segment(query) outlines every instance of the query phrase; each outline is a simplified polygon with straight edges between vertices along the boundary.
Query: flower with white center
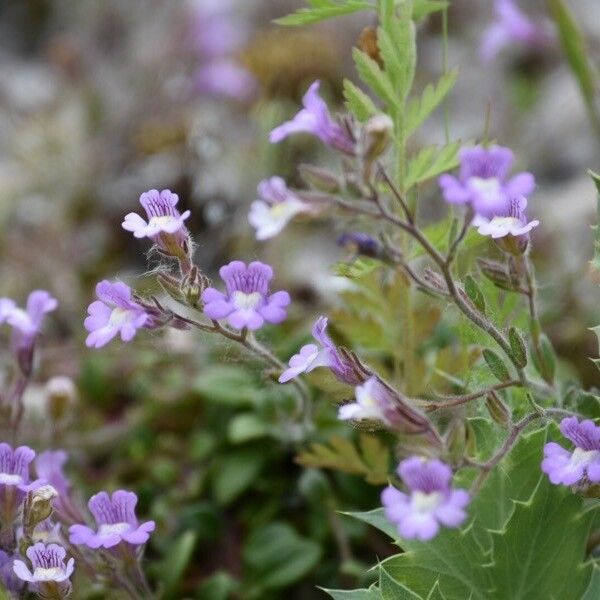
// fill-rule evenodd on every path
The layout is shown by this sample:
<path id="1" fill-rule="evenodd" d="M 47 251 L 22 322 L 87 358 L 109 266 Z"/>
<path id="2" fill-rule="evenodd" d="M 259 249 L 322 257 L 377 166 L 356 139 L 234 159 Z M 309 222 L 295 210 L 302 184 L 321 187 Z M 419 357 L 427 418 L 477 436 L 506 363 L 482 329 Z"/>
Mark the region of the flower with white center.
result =
<path id="1" fill-rule="evenodd" d="M 256 238 L 261 241 L 275 236 L 280 233 L 293 217 L 301 213 L 311 211 L 311 207 L 303 201 L 295 194 L 288 189 L 284 180 L 280 177 L 272 177 L 261 182 L 258 187 L 259 198 L 252 203 L 248 217 L 249 222 L 256 230 Z"/>
<path id="2" fill-rule="evenodd" d="M 137 239 L 147 237 L 154 241 L 161 249 L 170 254 L 177 255 L 184 249 L 189 237 L 189 233 L 184 223 L 191 213 L 188 209 L 181 215 L 176 207 L 179 200 L 178 196 L 167 189 L 160 191 L 153 189 L 140 195 L 140 202 L 147 214 L 147 221 L 133 211 L 125 216 L 122 226 L 125 230 L 132 232 Z"/>
<path id="3" fill-rule="evenodd" d="M 233 328 L 240 329 L 247 328 L 251 330 L 260 329 L 266 322 L 277 324 L 283 321 L 287 316 L 286 308 L 290 302 L 290 297 L 287 291 L 278 291 L 271 294 L 269 288 L 270 282 L 273 276 L 273 271 L 271 267 L 258 261 L 253 262 L 248 265 L 240 261 L 233 261 L 221 268 L 219 272 L 226 285 L 227 292 L 223 293 L 212 287 L 203 291 L 202 298 L 204 305 L 204 314 L 209 318 L 216 321 L 226 319 Z"/>
<path id="4" fill-rule="evenodd" d="M 378 420 L 387 423 L 386 411 L 390 408 L 386 400 L 385 388 L 380 384 L 376 377 L 371 377 L 362 385 L 357 386 L 355 389 L 356 402 L 346 404 L 340 407 L 338 413 L 338 418 L 342 420 Z"/>
<path id="5" fill-rule="evenodd" d="M 544 458 L 541 464 L 542 471 L 547 474 L 553 484 L 560 484 L 569 486 L 588 481 L 592 483 L 600 483 L 600 427 L 590 420 L 579 421 L 576 417 L 569 417 L 561 420 L 560 427 L 561 433 L 574 444 L 575 448 L 571 452 L 555 442 L 548 442 L 544 448 Z"/>
<path id="6" fill-rule="evenodd" d="M 131 341 L 139 328 L 150 328 L 154 326 L 154 319 L 146 309 L 133 300 L 131 288 L 120 282 L 112 283 L 105 280 L 96 285 L 96 293 L 98 300 L 91 303 L 88 308 L 88 316 L 84 322 L 85 328 L 90 332 L 86 340 L 86 345 L 90 347 L 99 348 L 105 345 L 119 333 L 123 342 Z"/>
<path id="7" fill-rule="evenodd" d="M 398 474 L 408 488 L 408 493 L 404 493 L 389 485 L 381 495 L 386 517 L 397 525 L 400 536 L 409 539 L 430 540 L 438 534 L 441 526 L 452 528 L 459 527 L 467 518 L 466 507 L 471 499 L 465 489 L 453 489 L 451 485 L 452 472 L 449 466 L 437 459 L 429 460 L 417 456 L 413 456 L 401 462 L 397 470 Z"/>
<path id="8" fill-rule="evenodd" d="M 510 199 L 505 209 L 490 217 L 487 217 L 477 214 L 472 221 L 472 225 L 477 227 L 479 233 L 496 239 L 508 236 L 518 237 L 526 235 L 539 224 L 538 220 L 528 221 L 525 214 L 525 210 L 527 206 L 527 199 L 524 197 Z"/>
<path id="9" fill-rule="evenodd" d="M 42 597 L 66 598 L 70 590 L 70 585 L 56 585 L 67 583 L 74 570 L 74 558 L 70 558 L 65 565 L 66 551 L 62 546 L 52 543 L 47 545 L 39 542 L 27 548 L 26 555 L 31 564 L 31 570 L 23 560 L 15 560 L 13 564 L 13 571 L 21 580 L 32 584 L 35 590 L 39 592 Z"/>
<path id="10" fill-rule="evenodd" d="M 123 542 L 136 546 L 143 544 L 149 539 L 149 535 L 155 528 L 155 521 L 149 521 L 139 524 L 135 512 L 138 497 L 132 492 L 117 490 L 110 496 L 104 491 L 92 496 L 88 503 L 88 507 L 95 519 L 97 526 L 96 531 L 84 525 L 79 524 L 73 525 L 69 528 L 70 542 L 77 545 L 83 544 L 93 549 L 102 547 L 111 548 Z"/>

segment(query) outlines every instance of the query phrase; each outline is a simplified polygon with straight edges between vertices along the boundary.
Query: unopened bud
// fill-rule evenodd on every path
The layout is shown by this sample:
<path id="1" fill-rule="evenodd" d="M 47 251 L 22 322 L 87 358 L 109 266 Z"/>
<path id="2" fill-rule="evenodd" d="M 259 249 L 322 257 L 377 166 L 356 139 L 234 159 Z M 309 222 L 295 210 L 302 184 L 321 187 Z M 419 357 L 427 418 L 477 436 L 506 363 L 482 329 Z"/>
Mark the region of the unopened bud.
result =
<path id="1" fill-rule="evenodd" d="M 57 491 L 52 485 L 44 485 L 32 491 L 28 492 L 23 507 L 23 527 L 27 535 L 30 535 L 38 524 L 45 520 L 52 514 L 53 508 L 53 501 L 59 496 Z"/>
<path id="2" fill-rule="evenodd" d="M 508 235 L 494 240 L 499 247 L 505 252 L 514 256 L 521 256 L 525 254 L 527 250 L 529 242 L 529 234 L 517 235 L 519 236 Z"/>
<path id="3" fill-rule="evenodd" d="M 165 292 L 172 298 L 177 301 L 181 302 L 184 300 L 182 292 L 180 286 L 180 282 L 174 277 L 168 274 L 164 273 L 157 273 L 157 279 L 160 285 Z"/>
<path id="4" fill-rule="evenodd" d="M 503 427 L 507 427 L 511 421 L 512 416 L 510 411 L 506 404 L 502 400 L 495 392 L 490 392 L 486 398 L 486 406 L 491 417 L 495 422 Z"/>
<path id="5" fill-rule="evenodd" d="M 467 442 L 467 431 L 464 421 L 456 419 L 450 425 L 446 434 L 446 444 L 450 460 L 453 464 L 457 464 L 463 456 L 464 456 Z"/>
<path id="6" fill-rule="evenodd" d="M 514 281 L 503 265 L 495 262 L 480 259 L 478 261 L 479 268 L 483 275 L 501 289 L 509 291 L 514 291 L 516 286 Z"/>
<path id="7" fill-rule="evenodd" d="M 337 244 L 355 254 L 373 258 L 377 258 L 381 256 L 383 251 L 383 247 L 381 243 L 366 233 L 360 232 L 346 232 L 338 237 Z"/>
<path id="8" fill-rule="evenodd" d="M 370 164 L 385 152 L 391 141 L 395 124 L 387 114 L 381 113 L 371 117 L 364 125 L 363 159 Z"/>
<path id="9" fill-rule="evenodd" d="M 310 187 L 317 190 L 329 193 L 337 193 L 340 189 L 340 183 L 338 177 L 333 173 L 325 169 L 313 165 L 305 164 L 301 164 L 298 168 L 302 180 Z"/>
<path id="10" fill-rule="evenodd" d="M 64 376 L 58 376 L 50 379 L 46 385 L 46 390 L 48 406 L 48 412 L 53 420 L 58 421 L 62 419 L 68 411 L 75 404 L 77 397 L 77 389 L 72 379 Z"/>
<path id="11" fill-rule="evenodd" d="M 428 267 L 424 269 L 423 276 L 424 280 L 428 283 L 434 288 L 444 294 L 448 293 L 448 289 L 445 281 L 443 277 L 439 274 Z"/>

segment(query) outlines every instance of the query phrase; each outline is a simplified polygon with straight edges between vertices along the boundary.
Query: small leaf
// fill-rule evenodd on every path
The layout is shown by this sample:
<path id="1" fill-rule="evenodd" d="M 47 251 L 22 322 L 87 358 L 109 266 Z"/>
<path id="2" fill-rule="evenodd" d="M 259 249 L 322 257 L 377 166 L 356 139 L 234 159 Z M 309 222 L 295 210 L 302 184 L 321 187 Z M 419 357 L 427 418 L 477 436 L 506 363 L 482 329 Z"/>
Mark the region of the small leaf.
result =
<path id="1" fill-rule="evenodd" d="M 164 587 L 163 591 L 164 597 L 175 597 L 178 588 L 178 584 L 191 559 L 197 539 L 197 533 L 190 531 L 186 531 L 170 546 L 166 561 L 162 564 L 160 580 Z"/>
<path id="2" fill-rule="evenodd" d="M 382 71 L 377 62 L 368 56 L 368 55 L 357 48 L 353 48 L 353 55 L 354 61 L 361 80 L 367 85 L 385 102 L 389 105 L 396 107 L 400 106 L 400 101 L 395 92 L 392 84 L 386 73 Z"/>
<path id="3" fill-rule="evenodd" d="M 334 600 L 381 600 L 382 596 L 374 586 L 368 589 L 346 590 L 335 590 L 320 588 L 330 596 Z"/>
<path id="4" fill-rule="evenodd" d="M 312 24 L 332 18 L 351 14 L 359 11 L 373 9 L 374 5 L 364 0 L 347 0 L 344 2 L 335 2 L 332 0 L 322 0 L 317 2 L 313 0 L 310 3 L 312 7 L 302 8 L 291 14 L 275 20 L 276 24 L 287 26 L 299 26 Z"/>
<path id="5" fill-rule="evenodd" d="M 422 600 L 421 596 L 416 594 L 406 587 L 393 579 L 383 566 L 379 566 L 379 590 L 383 600 Z"/>
<path id="6" fill-rule="evenodd" d="M 521 334 L 515 327 L 510 327 L 508 333 L 509 342 L 511 349 L 512 357 L 518 367 L 524 368 L 527 364 L 527 351 L 525 343 Z"/>
<path id="7" fill-rule="evenodd" d="M 364 522 L 374 527 L 387 535 L 394 540 L 398 539 L 399 534 L 396 526 L 385 517 L 384 511 L 383 507 L 369 511 L 363 512 L 343 512 L 342 514 L 346 515 Z"/>
<path id="8" fill-rule="evenodd" d="M 475 279 L 470 275 L 466 275 L 464 282 L 465 291 L 469 298 L 480 312 L 485 314 L 486 309 L 486 305 L 485 298 L 482 292 Z"/>
<path id="9" fill-rule="evenodd" d="M 219 504 L 224 505 L 230 504 L 246 490 L 257 478 L 267 458 L 258 448 L 246 448 L 224 455 L 215 467 L 212 483 L 214 496 Z"/>
<path id="10" fill-rule="evenodd" d="M 486 363 L 492 373 L 499 381 L 503 382 L 509 380 L 510 376 L 508 370 L 503 361 L 495 352 L 489 349 L 483 349 L 483 356 Z"/>
<path id="11" fill-rule="evenodd" d="M 597 196 L 597 223 L 594 227 L 595 231 L 594 250 L 594 257 L 591 263 L 595 269 L 600 270 L 600 175 L 592 171 L 587 171 L 595 184 Z"/>
<path id="12" fill-rule="evenodd" d="M 538 344 L 531 347 L 531 356 L 533 364 L 538 372 L 547 383 L 552 384 L 554 380 L 556 369 L 556 355 L 553 347 L 548 337 L 544 334 L 540 334 Z"/>
<path id="13" fill-rule="evenodd" d="M 409 189 L 416 184 L 424 182 L 456 167 L 459 163 L 458 155 L 461 145 L 461 141 L 456 141 L 442 147 L 434 146 L 426 147 L 410 160 L 406 180 L 406 188 Z"/>
<path id="14" fill-rule="evenodd" d="M 367 121 L 371 116 L 376 115 L 378 111 L 372 99 L 364 92 L 348 79 L 344 79 L 344 96 L 346 100 L 346 104 L 349 111 L 353 113 L 356 118 L 361 122 Z"/>
<path id="15" fill-rule="evenodd" d="M 408 105 L 406 118 L 407 122 L 407 135 L 411 134 L 426 120 L 445 98 L 455 85 L 458 75 L 458 70 L 452 70 L 441 76 L 435 86 L 431 83 L 426 86 L 420 98 L 411 100 Z"/>

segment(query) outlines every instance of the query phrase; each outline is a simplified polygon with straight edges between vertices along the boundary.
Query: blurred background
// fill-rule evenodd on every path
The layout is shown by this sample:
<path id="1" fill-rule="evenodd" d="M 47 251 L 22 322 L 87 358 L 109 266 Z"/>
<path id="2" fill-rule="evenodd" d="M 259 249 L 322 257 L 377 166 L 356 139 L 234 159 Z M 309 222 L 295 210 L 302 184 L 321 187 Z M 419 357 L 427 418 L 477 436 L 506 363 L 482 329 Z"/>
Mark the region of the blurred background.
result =
<path id="1" fill-rule="evenodd" d="M 196 261 L 210 275 L 231 258 L 266 260 L 276 267 L 277 288 L 289 289 L 294 300 L 289 329 L 266 334 L 285 359 L 307 335 L 306 317 L 335 308 L 343 284 L 331 267 L 346 255 L 334 243 L 342 225 L 330 221 L 292 224 L 280 238 L 257 244 L 246 217 L 260 179 L 277 173 L 293 185 L 300 185 L 295 165 L 306 160 L 324 166 L 333 158 L 315 142 L 302 136 L 287 144 L 270 146 L 267 131 L 297 111 L 303 92 L 314 79 L 321 79 L 328 102 L 341 108 L 343 77 L 354 77 L 350 51 L 373 20 L 367 12 L 306 28 L 282 28 L 271 22 L 302 5 L 294 0 L 197 0 L 173 2 L 154 0 L 0 0 L 0 295 L 23 301 L 30 289 L 47 288 L 61 303 L 47 325 L 38 382 L 27 397 L 33 446 L 65 446 L 71 454 L 70 470 L 84 491 L 124 484 L 141 492 L 141 512 L 160 524 L 148 550 L 155 566 L 150 576 L 163 585 L 167 598 L 319 598 L 316 583 L 328 587 L 361 584 L 365 567 L 392 550 L 376 533 L 337 514 L 339 510 L 370 509 L 378 503 L 378 489 L 356 476 L 302 468 L 295 462 L 297 434 L 278 414 L 281 398 L 236 350 L 188 332 L 140 335 L 130 346 L 116 342 L 97 352 L 84 348 L 83 318 L 98 280 L 120 278 L 141 291 L 155 291 L 147 246 L 120 228 L 123 215 L 137 208 L 139 194 L 151 188 L 170 188 L 193 213 L 188 223 L 197 243 Z M 461 67 L 458 83 L 447 105 L 453 137 L 477 140 L 485 134 L 516 151 L 517 167 L 534 172 L 539 183 L 529 210 L 538 219 L 534 258 L 542 288 L 542 318 L 565 366 L 589 386 L 600 384 L 588 357 L 598 353 L 588 328 L 600 322 L 599 277 L 590 270 L 597 199 L 586 169 L 600 170 L 600 135 L 592 128 L 575 79 L 557 44 L 540 54 L 516 47 L 506 48 L 492 63 L 482 64 L 478 52 L 482 32 L 493 19 L 491 0 L 452 0 L 449 12 L 449 65 Z M 78 386 L 78 400 L 60 427 L 46 428 L 43 385 L 52 374 L 72 377 Z M 420 26 L 418 79 L 423 85 L 442 72 L 442 22 L 434 16 Z M 579 0 L 570 6 L 585 34 L 589 59 L 600 66 L 600 2 Z M 439 195 L 434 184 L 422 191 L 424 220 L 440 213 Z M 429 121 L 418 144 L 444 140 L 443 114 Z M 324 430 L 336 431 L 335 406 L 325 401 L 317 409 Z M 522 6 L 536 21 L 548 19 L 544 1 L 527 0 Z"/>

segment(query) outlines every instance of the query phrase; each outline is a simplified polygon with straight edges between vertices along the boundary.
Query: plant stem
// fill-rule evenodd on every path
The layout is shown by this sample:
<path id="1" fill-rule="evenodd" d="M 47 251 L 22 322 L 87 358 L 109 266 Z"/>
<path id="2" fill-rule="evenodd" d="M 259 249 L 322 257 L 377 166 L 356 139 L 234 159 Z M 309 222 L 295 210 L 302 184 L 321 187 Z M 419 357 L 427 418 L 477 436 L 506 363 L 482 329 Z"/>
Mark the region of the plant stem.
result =
<path id="1" fill-rule="evenodd" d="M 443 409 L 462 405 L 486 396 L 492 392 L 508 388 L 509 387 L 522 387 L 523 383 L 519 380 L 509 380 L 469 394 L 453 396 L 446 396 L 439 399 L 443 401 L 429 404 L 425 407 L 426 412 L 431 412 Z"/>

